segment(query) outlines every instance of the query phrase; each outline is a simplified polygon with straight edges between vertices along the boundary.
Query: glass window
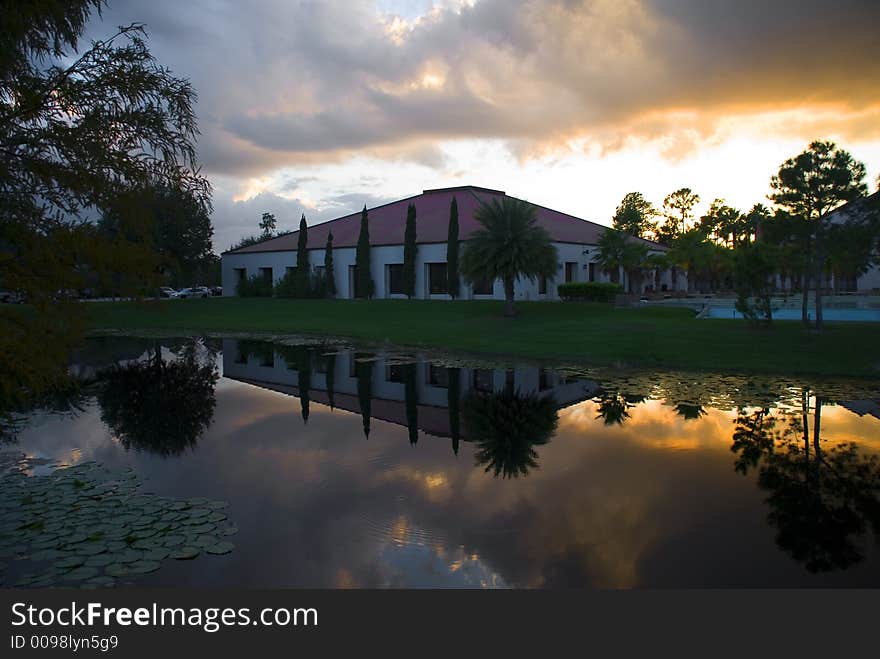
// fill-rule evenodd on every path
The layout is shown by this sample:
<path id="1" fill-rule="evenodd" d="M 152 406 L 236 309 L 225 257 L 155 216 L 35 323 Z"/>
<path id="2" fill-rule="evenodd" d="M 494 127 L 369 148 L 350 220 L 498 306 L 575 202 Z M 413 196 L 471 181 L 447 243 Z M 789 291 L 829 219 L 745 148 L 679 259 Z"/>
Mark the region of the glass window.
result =
<path id="1" fill-rule="evenodd" d="M 263 267 L 259 269 L 262 277 L 268 281 L 272 282 L 273 275 L 273 271 L 271 267 Z"/>
<path id="2" fill-rule="evenodd" d="M 402 365 L 390 365 L 386 367 L 385 378 L 387 382 L 398 383 L 405 383 L 405 371 Z"/>
<path id="3" fill-rule="evenodd" d="M 492 295 L 493 293 L 494 282 L 490 280 L 481 280 L 474 283 L 473 288 L 473 295 Z"/>
<path id="4" fill-rule="evenodd" d="M 577 279 L 577 262 L 565 262 L 565 279 L 566 283 L 575 282 Z"/>
<path id="5" fill-rule="evenodd" d="M 428 263 L 429 294 L 445 294 L 448 292 L 447 267 L 447 263 Z"/>
<path id="6" fill-rule="evenodd" d="M 590 262 L 589 265 L 589 271 L 588 273 L 590 282 L 596 281 L 595 272 L 595 267 L 596 263 Z"/>
<path id="7" fill-rule="evenodd" d="M 236 276 L 235 278 L 237 282 L 242 282 L 246 277 L 246 268 L 235 268 L 234 271 Z"/>
<path id="8" fill-rule="evenodd" d="M 490 369 L 474 369 L 473 374 L 473 385 L 474 389 L 481 392 L 490 393 L 494 390 L 494 371 Z"/>
<path id="9" fill-rule="evenodd" d="M 432 364 L 428 365 L 427 374 L 427 381 L 430 385 L 444 388 L 448 388 L 448 368 L 437 366 Z"/>
<path id="10" fill-rule="evenodd" d="M 540 275 L 538 285 L 539 283 L 539 294 L 547 294 L 547 277 Z"/>
<path id="11" fill-rule="evenodd" d="M 387 264 L 388 274 L 388 285 L 389 294 L 404 294 L 403 273 L 403 264 Z"/>

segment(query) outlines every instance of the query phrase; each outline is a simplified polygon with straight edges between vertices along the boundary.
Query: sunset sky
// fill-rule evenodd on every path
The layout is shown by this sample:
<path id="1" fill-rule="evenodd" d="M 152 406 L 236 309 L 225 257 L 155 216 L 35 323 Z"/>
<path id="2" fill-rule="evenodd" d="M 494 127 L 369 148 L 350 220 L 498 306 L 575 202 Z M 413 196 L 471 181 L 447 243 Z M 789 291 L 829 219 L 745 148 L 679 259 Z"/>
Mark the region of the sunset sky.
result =
<path id="1" fill-rule="evenodd" d="M 880 2 L 821 1 L 530 0 L 352 0 L 328 1 L 110 0 L 109 7 L 89 25 L 89 38 L 109 36 L 118 24 L 145 22 L 152 52 L 177 75 L 190 78 L 199 95 L 200 159 L 214 187 L 215 248 L 223 251 L 244 234 L 256 233 L 261 212 L 275 212 L 280 229 L 293 229 L 304 211 L 310 224 L 431 188 L 465 183 L 501 189 L 516 196 L 607 225 L 623 194 L 638 189 L 657 205 L 677 187 L 691 186 L 702 198 L 698 213 L 718 196 L 743 209 L 767 199 L 769 179 L 784 159 L 801 151 L 812 139 L 833 139 L 867 165 L 871 191 L 880 170 Z"/>

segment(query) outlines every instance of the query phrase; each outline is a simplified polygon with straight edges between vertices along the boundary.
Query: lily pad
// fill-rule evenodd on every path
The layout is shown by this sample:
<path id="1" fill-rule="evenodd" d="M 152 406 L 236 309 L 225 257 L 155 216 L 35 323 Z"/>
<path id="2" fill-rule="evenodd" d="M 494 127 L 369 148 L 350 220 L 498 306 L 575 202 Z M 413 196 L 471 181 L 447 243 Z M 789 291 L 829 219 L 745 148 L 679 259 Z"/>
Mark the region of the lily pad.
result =
<path id="1" fill-rule="evenodd" d="M 120 577 L 125 576 L 129 574 L 129 570 L 128 565 L 118 563 L 113 564 L 109 565 L 105 568 L 105 574 L 110 577 Z"/>
<path id="2" fill-rule="evenodd" d="M 128 574 L 145 574 L 153 572 L 160 568 L 160 563 L 156 561 L 146 560 L 140 560 L 142 561 L 137 561 L 128 565 Z"/>
<path id="3" fill-rule="evenodd" d="M 107 552 L 107 545 L 99 542 L 88 542 L 77 546 L 76 549 L 77 554 L 84 556 L 93 556 Z"/>
<path id="4" fill-rule="evenodd" d="M 54 563 L 54 567 L 61 569 L 81 567 L 85 561 L 85 557 L 76 555 L 72 556 L 68 556 L 59 560 Z"/>
<path id="5" fill-rule="evenodd" d="M 207 553 L 217 555 L 221 555 L 230 553 L 236 547 L 233 543 L 226 541 L 222 541 L 210 546 L 206 548 Z"/>
<path id="6" fill-rule="evenodd" d="M 88 579 L 95 577 L 99 574 L 99 570 L 97 567 L 83 566 L 70 571 L 62 576 L 62 579 L 66 581 L 76 581 Z"/>
<path id="7" fill-rule="evenodd" d="M 201 552 L 200 548 L 192 546 L 185 546 L 170 552 L 170 558 L 178 560 L 190 560 L 196 558 Z"/>

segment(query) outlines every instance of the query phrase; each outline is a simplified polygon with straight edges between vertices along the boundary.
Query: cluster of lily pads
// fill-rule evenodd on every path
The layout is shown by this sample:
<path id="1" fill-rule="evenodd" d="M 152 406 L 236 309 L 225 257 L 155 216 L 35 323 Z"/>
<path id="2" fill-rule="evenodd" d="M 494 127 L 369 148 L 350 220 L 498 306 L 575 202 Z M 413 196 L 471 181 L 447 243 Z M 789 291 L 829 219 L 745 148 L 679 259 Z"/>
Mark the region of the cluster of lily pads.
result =
<path id="1" fill-rule="evenodd" d="M 90 588 L 112 587 L 120 581 L 157 571 L 165 560 L 192 560 L 203 554 L 226 555 L 235 547 L 226 538 L 239 530 L 227 521 L 226 502 L 202 498 L 180 499 L 140 493 L 141 481 L 130 468 L 111 469 L 94 462 L 56 469 L 45 476 L 29 476 L 19 468 L 0 477 L 0 583 L 7 586 L 41 588 L 63 586 Z"/>

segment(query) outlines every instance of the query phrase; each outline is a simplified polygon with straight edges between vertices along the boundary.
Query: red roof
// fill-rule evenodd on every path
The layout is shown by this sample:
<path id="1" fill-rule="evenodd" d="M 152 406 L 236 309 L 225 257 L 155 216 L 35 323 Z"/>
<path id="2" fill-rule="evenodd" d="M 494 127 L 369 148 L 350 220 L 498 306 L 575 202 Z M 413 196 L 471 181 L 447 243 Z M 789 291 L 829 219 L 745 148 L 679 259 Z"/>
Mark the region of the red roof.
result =
<path id="1" fill-rule="evenodd" d="M 403 244 L 408 204 L 414 203 L 417 211 L 417 243 L 445 243 L 447 239 L 450 204 L 454 196 L 458 204 L 460 236 L 463 241 L 480 226 L 473 216 L 481 202 L 488 202 L 494 197 L 505 196 L 505 192 L 472 186 L 455 187 L 426 190 L 421 194 L 368 209 L 370 246 Z M 607 227 L 554 210 L 536 205 L 538 223 L 546 229 L 555 242 L 595 245 Z M 328 231 L 333 231 L 333 247 L 355 247 L 359 236 L 361 211 L 308 227 L 308 249 L 325 248 Z M 292 251 L 297 249 L 298 231 L 232 251 L 232 253 L 247 253 L 273 251 Z M 654 249 L 666 249 L 648 241 L 643 241 Z"/>

